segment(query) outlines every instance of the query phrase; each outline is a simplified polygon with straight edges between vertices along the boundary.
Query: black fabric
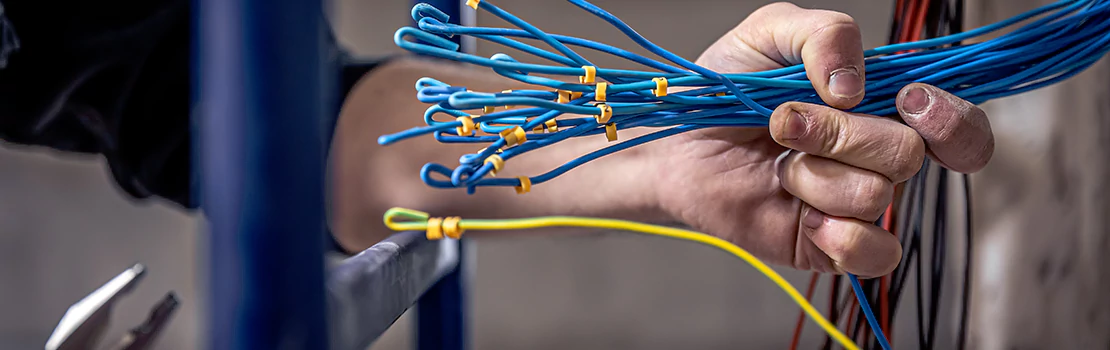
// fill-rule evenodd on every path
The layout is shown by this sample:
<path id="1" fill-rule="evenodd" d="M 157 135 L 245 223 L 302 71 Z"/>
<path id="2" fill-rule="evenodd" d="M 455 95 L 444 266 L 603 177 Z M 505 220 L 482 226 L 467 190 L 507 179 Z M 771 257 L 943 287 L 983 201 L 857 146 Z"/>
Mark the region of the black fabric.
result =
<path id="1" fill-rule="evenodd" d="M 101 154 L 107 159 L 112 175 L 121 189 L 135 198 L 162 197 L 188 208 L 197 207 L 193 199 L 190 136 L 190 0 L 0 0 L 0 39 L 4 39 L 0 52 L 0 63 L 7 57 L 7 66 L 0 64 L 0 139 L 15 144 L 44 146 L 63 151 Z M 363 74 L 376 67 L 378 62 L 360 62 L 343 68 L 343 94 Z"/>
<path id="2" fill-rule="evenodd" d="M 190 19 L 189 0 L 115 0 L 99 1 L 77 0 L 4 0 L 4 12 L 18 38 L 19 48 L 8 57 L 8 66 L 0 70 L 0 138 L 12 143 L 45 146 L 64 151 L 104 154 L 119 187 L 135 198 L 160 196 L 187 207 L 194 207 L 190 200 L 189 75 Z"/>

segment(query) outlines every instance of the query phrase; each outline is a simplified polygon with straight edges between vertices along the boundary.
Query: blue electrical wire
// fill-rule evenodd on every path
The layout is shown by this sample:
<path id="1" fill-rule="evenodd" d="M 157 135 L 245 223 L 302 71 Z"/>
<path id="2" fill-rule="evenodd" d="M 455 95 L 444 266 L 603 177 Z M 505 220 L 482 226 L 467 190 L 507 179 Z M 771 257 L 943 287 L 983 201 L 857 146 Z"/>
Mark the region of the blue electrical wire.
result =
<path id="1" fill-rule="evenodd" d="M 653 128 L 659 130 L 582 155 L 544 174 L 527 177 L 533 185 L 542 184 L 595 159 L 649 142 L 695 130 L 716 127 L 765 127 L 774 108 L 789 101 L 823 104 L 800 64 L 761 72 L 723 74 L 701 67 L 654 44 L 612 14 L 584 0 L 566 0 L 611 25 L 642 48 L 659 57 L 661 61 L 588 39 L 547 33 L 485 0 L 476 5 L 520 29 L 471 27 L 447 23 L 448 16 L 431 5 L 417 4 L 410 12 L 418 27 L 401 28 L 394 35 L 395 44 L 410 52 L 489 68 L 498 74 L 537 88 L 486 94 L 424 77 L 416 82 L 417 99 L 431 105 L 423 115 L 425 125 L 378 138 L 383 146 L 428 133 L 442 143 L 482 143 L 488 145 L 477 153 L 462 155 L 456 168 L 428 162 L 420 171 L 420 179 L 433 188 L 466 188 L 469 194 L 484 186 L 522 186 L 518 178 L 487 178 L 495 166 L 485 161 L 495 153 L 504 161 L 573 138 L 605 134 L 607 129 Z M 866 96 L 851 112 L 878 115 L 896 115 L 895 98 L 902 87 L 913 82 L 929 83 L 976 104 L 1049 86 L 1079 74 L 1110 52 L 1110 0 L 1062 0 L 994 24 L 953 35 L 865 50 Z M 458 45 L 447 39 L 456 35 L 469 36 L 523 52 L 554 65 L 522 62 L 504 53 L 485 58 L 458 52 Z M 857 276 L 848 276 L 866 319 L 884 350 L 892 349 L 869 304 Z M 596 67 L 571 46 L 637 63 L 650 71 Z M 606 99 L 598 101 L 598 84 L 562 81 L 551 76 L 580 77 L 587 74 L 586 66 L 594 70 L 596 82 L 606 81 Z M 510 147 L 499 132 L 520 127 L 527 132 L 527 141 Z M 477 132 L 461 134 L 465 122 L 435 120 L 439 113 L 455 118 L 470 117 Z M 1014 27 L 1029 22 L 995 38 L 968 45 L 947 46 Z M 656 78 L 665 78 L 668 87 L 682 87 L 663 96 L 655 94 Z M 611 108 L 611 118 L 603 124 L 588 116 L 600 114 L 599 102 Z M 536 40 L 554 49 L 549 51 L 516 39 Z"/>
<path id="2" fill-rule="evenodd" d="M 884 350 L 891 350 L 892 348 L 887 339 L 869 303 L 866 295 L 857 276 L 853 274 L 848 274 L 849 279 L 862 311 L 870 327 L 878 340 L 880 347 Z"/>
<path id="3" fill-rule="evenodd" d="M 713 127 L 765 127 L 773 108 L 790 101 L 823 104 L 800 65 L 759 72 L 722 74 L 703 68 L 654 44 L 612 14 L 584 0 L 566 0 L 611 25 L 642 48 L 657 56 L 658 60 L 595 41 L 547 33 L 485 0 L 478 2 L 478 8 L 500 18 L 520 29 L 463 26 L 447 23 L 449 17 L 431 5 L 414 5 L 411 14 L 418 26 L 398 29 L 394 37 L 395 44 L 410 52 L 491 68 L 494 72 L 537 88 L 493 93 L 480 92 L 423 77 L 416 84 L 418 100 L 431 105 L 425 113 L 423 126 L 380 137 L 377 142 L 384 145 L 427 134 L 444 143 L 482 143 L 488 145 L 477 153 L 462 156 L 456 168 L 428 163 L 419 174 L 427 185 L 437 188 L 466 188 L 469 193 L 486 186 L 521 186 L 521 180 L 486 178 L 494 166 L 484 161 L 495 154 L 505 160 L 573 138 L 604 134 L 610 124 L 618 130 L 648 128 L 660 130 L 582 155 L 544 174 L 528 177 L 532 184 L 540 184 L 595 159 L 628 148 L 689 131 Z M 1110 52 L 1110 0 L 1062 0 L 988 26 L 953 35 L 865 50 L 866 96 L 851 112 L 878 115 L 896 115 L 895 99 L 900 89 L 911 82 L 931 83 L 975 104 L 1052 85 L 1078 74 Z M 525 63 L 503 53 L 486 58 L 459 52 L 458 45 L 447 39 L 456 35 L 470 36 L 517 50 L 551 64 Z M 579 48 L 633 62 L 650 70 L 599 68 L 570 47 Z M 560 80 L 554 77 L 580 77 L 586 74 L 586 67 L 594 67 L 597 82 L 607 82 L 606 99 L 599 101 L 596 84 Z M 519 127 L 527 132 L 527 141 L 510 147 L 498 133 Z M 463 121 L 433 119 L 440 113 L 454 118 L 471 117 L 477 132 L 460 136 Z M 995 38 L 968 45 L 945 46 L 1007 29 L 1011 30 Z M 604 123 L 588 116 L 600 114 L 599 102 L 610 107 L 613 115 Z M 654 78 L 665 78 L 668 88 L 681 87 L 658 97 Z M 554 50 L 546 50 L 516 39 L 536 40 Z M 1027 20 L 1031 23 L 1012 28 Z"/>

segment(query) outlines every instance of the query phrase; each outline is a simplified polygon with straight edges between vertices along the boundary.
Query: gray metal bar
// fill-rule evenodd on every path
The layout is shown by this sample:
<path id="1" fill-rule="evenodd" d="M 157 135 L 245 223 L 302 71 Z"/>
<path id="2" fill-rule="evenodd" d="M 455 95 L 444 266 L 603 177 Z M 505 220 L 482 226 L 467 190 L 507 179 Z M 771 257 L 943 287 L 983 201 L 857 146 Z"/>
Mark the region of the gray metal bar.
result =
<path id="1" fill-rule="evenodd" d="M 356 255 L 338 262 L 329 269 L 326 284 L 328 305 L 330 346 L 333 350 L 364 350 L 387 329 L 433 285 L 444 276 L 455 269 L 459 261 L 459 242 L 452 240 L 429 241 L 423 237 L 423 232 L 406 232 L 396 234 Z"/>

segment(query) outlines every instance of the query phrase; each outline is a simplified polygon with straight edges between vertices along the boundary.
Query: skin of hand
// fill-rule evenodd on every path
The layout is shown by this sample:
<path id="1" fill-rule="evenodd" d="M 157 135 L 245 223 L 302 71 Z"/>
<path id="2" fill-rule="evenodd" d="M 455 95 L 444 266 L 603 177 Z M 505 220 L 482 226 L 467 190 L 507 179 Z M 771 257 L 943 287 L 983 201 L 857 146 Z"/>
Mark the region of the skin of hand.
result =
<path id="1" fill-rule="evenodd" d="M 653 146 L 651 158 L 663 162 L 660 183 L 663 210 L 699 230 L 723 237 L 768 261 L 805 270 L 855 274 L 865 277 L 883 276 L 893 270 L 902 257 L 899 241 L 890 233 L 873 224 L 893 200 L 895 185 L 913 177 L 927 155 L 951 170 L 970 173 L 985 167 L 993 153 L 994 140 L 986 114 L 974 105 L 934 87 L 921 84 L 906 85 L 898 94 L 897 105 L 903 124 L 893 119 L 842 112 L 857 105 L 865 95 L 861 31 L 850 16 L 837 12 L 803 9 L 786 2 L 762 7 L 703 53 L 696 63 L 719 72 L 761 71 L 801 63 L 823 101 L 830 107 L 790 102 L 776 108 L 766 129 L 707 129 L 666 139 Z"/>
<path id="2" fill-rule="evenodd" d="M 418 60 L 402 60 L 374 70 L 352 90 L 341 113 L 333 142 L 331 158 L 330 225 L 339 243 L 348 251 L 360 251 L 390 234 L 381 224 L 381 214 L 390 207 L 401 206 L 427 211 L 433 215 L 473 217 L 519 217 L 543 215 L 578 215 L 681 224 L 731 241 L 770 263 L 806 270 L 876 276 L 891 272 L 901 257 L 900 244 L 891 234 L 872 224 L 893 199 L 894 186 L 911 178 L 927 155 L 951 170 L 971 173 L 984 167 L 993 153 L 994 139 L 984 111 L 935 87 L 914 83 L 901 90 L 897 102 L 903 124 L 889 118 L 841 112 L 861 102 L 864 92 L 862 35 L 851 16 L 829 11 L 803 9 L 785 2 L 762 7 L 705 51 L 696 63 L 722 73 L 768 70 L 802 62 L 822 101 L 835 108 L 799 103 L 785 103 L 776 109 L 767 128 L 712 128 L 686 133 L 606 156 L 518 196 L 509 188 L 482 188 L 474 195 L 466 195 L 464 189 L 445 190 L 428 188 L 416 176 L 425 162 L 455 165 L 459 155 L 476 151 L 481 144 L 440 144 L 429 137 L 390 146 L 376 145 L 376 136 L 418 126 L 426 105 L 416 102 L 409 83 L 425 75 L 476 91 L 528 88 L 483 70 Z M 570 159 L 607 145 L 603 137 L 572 139 L 506 162 L 505 176 L 534 175 L 549 171 Z M 621 139 L 633 137 L 637 131 L 622 131 Z"/>

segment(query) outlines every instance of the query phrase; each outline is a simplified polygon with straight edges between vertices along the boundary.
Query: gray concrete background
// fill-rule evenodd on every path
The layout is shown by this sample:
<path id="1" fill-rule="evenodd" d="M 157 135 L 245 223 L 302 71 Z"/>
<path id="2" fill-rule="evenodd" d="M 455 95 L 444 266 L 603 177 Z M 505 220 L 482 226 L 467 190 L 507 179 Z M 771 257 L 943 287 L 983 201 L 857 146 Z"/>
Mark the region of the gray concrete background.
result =
<path id="1" fill-rule="evenodd" d="M 478 242 L 473 297 L 475 345 L 479 349 L 674 349 L 785 348 L 798 310 L 770 283 L 739 261 L 707 248 L 656 239 L 610 234 L 604 235 L 483 239 Z M 178 292 L 185 303 L 162 342 L 165 349 L 192 349 L 198 347 L 198 283 L 204 279 L 197 271 L 201 232 L 199 219 L 157 202 L 136 203 L 124 198 L 111 182 L 100 158 L 0 146 L 0 349 L 39 348 L 66 307 L 137 260 L 149 265 L 150 275 L 133 296 L 125 299 L 111 335 L 139 322 L 148 307 L 170 288 Z M 620 16 L 657 44 L 692 60 L 705 47 L 765 1 L 688 0 L 596 0 L 597 4 Z M 392 31 L 408 22 L 409 1 L 341 0 L 336 5 L 336 23 L 341 41 L 359 54 L 368 55 L 399 52 L 392 45 Z M 632 48 L 631 43 L 595 19 L 563 1 L 501 0 L 497 4 L 549 31 L 592 38 Z M 853 15 L 860 21 L 868 47 L 883 43 L 891 4 L 873 0 L 831 1 L 798 1 L 803 6 L 833 8 Z M 407 316 L 385 335 L 373 349 L 404 349 L 411 345 Z M 809 324 L 803 347 L 813 348 L 820 342 L 816 328 Z M 809 274 L 779 269 L 801 287 Z M 479 14 L 480 24 L 503 26 L 502 22 Z M 479 46 L 485 56 L 497 52 L 493 46 Z M 598 59 L 599 65 L 618 66 L 612 60 Z"/>

